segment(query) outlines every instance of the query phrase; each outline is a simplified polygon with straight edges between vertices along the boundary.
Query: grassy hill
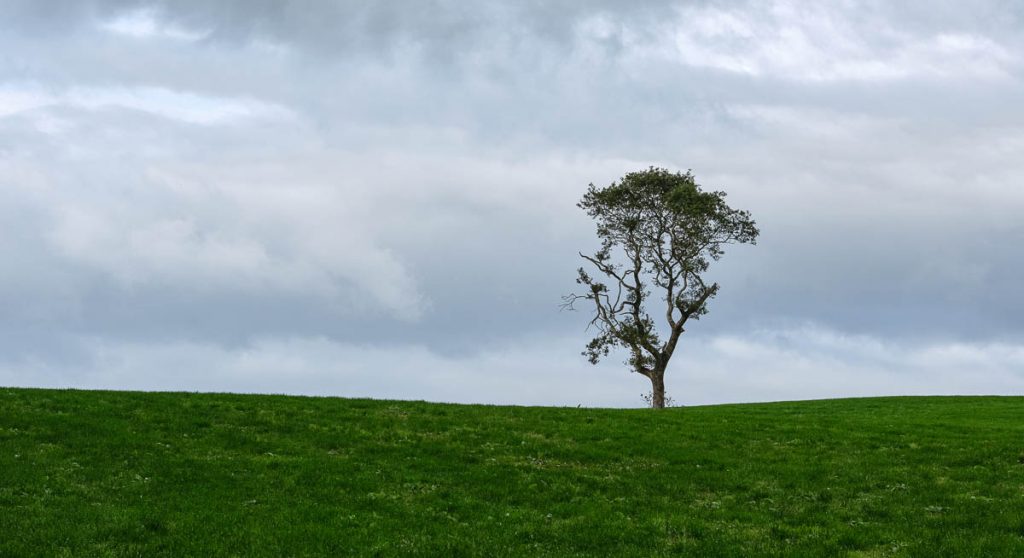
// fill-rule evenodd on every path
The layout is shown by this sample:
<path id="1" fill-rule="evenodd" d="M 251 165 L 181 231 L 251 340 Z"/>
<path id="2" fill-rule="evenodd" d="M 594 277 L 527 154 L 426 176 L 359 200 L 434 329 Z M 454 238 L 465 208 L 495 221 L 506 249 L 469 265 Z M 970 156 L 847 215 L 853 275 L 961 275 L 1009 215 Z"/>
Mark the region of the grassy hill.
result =
<path id="1" fill-rule="evenodd" d="M 491 556 L 676 555 L 1024 556 L 1024 398 L 882 398 L 681 408 L 664 411 L 498 407 L 275 396 L 0 389 L 0 556 L 278 556 L 367 555 Z"/>

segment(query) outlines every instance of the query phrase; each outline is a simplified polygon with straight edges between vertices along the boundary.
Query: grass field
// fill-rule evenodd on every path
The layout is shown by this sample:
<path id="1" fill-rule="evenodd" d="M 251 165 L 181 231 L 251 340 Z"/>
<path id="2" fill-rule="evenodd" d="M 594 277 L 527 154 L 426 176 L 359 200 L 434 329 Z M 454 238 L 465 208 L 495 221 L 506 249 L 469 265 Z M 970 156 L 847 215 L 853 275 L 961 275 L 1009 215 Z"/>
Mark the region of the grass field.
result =
<path id="1" fill-rule="evenodd" d="M 885 398 L 679 408 L 664 411 L 470 406 L 325 398 L 206 394 L 63 391 L 0 388 L 0 556 L 322 556 L 326 555 L 525 556 L 754 556 L 1024 556 L 1024 398 Z"/>

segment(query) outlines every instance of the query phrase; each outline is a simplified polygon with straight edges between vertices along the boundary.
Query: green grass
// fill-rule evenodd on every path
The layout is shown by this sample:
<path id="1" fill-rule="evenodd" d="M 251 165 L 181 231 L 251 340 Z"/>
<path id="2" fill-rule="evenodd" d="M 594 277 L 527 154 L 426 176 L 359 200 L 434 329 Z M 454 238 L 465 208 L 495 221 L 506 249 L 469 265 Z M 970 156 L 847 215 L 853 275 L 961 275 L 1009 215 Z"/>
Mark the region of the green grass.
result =
<path id="1" fill-rule="evenodd" d="M 1024 398 L 961 397 L 881 398 L 680 408 L 663 411 L 469 406 L 403 402 L 273 396 L 0 389 L 0 556 L 322 556 L 326 555 L 525 556 L 753 556 L 1024 556 Z"/>

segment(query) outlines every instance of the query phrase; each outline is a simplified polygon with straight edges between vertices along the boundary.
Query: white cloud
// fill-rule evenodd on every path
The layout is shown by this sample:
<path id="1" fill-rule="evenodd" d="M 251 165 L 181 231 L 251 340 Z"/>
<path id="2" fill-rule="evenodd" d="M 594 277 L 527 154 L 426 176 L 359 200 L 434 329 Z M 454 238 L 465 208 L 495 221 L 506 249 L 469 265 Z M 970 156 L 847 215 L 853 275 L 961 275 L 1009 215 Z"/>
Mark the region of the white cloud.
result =
<path id="1" fill-rule="evenodd" d="M 54 223 L 47 236 L 57 254 L 70 261 L 101 272 L 127 287 L 171 287 L 201 292 L 264 292 L 323 297 L 344 308 L 367 306 L 365 296 L 394 316 L 412 321 L 420 316 L 426 304 L 409 269 L 389 250 L 378 243 L 367 228 L 377 208 L 368 208 L 353 189 L 319 175 L 316 168 L 297 173 L 287 165 L 259 168 L 242 172 L 217 166 L 195 166 L 186 172 L 161 170 L 157 166 L 131 184 L 94 185 L 94 196 L 84 197 L 69 189 L 53 189 L 45 208 L 50 211 Z M 126 189 L 132 192 L 127 199 L 111 200 Z"/>
<path id="2" fill-rule="evenodd" d="M 282 106 L 252 99 L 215 97 L 188 92 L 181 92 L 159 87 L 75 87 L 59 100 L 71 106 L 94 110 L 113 107 L 137 110 L 188 123 L 210 125 L 245 119 L 287 119 L 293 116 L 291 111 Z"/>
<path id="3" fill-rule="evenodd" d="M 882 135 L 900 133 L 900 126 L 907 123 L 907 119 L 887 118 L 812 107 L 757 104 L 738 104 L 725 107 L 725 111 L 728 115 L 752 124 L 755 130 L 762 133 L 769 131 L 777 133 L 784 131 L 787 137 L 807 139 L 816 142 L 823 141 L 853 143 Z"/>
<path id="4" fill-rule="evenodd" d="M 28 87 L 18 87 L 10 85 L 0 85 L 0 118 L 18 114 L 27 111 L 46 106 L 53 103 L 52 97 L 43 93 L 36 88 Z"/>
<path id="5" fill-rule="evenodd" d="M 848 81 L 888 81 L 915 77 L 949 79 L 1007 78 L 1019 60 L 1008 49 L 991 38 L 968 32 L 938 32 L 924 36 L 905 31 L 895 22 L 874 15 L 866 5 L 853 19 L 848 10 L 836 9 L 835 5 L 775 0 L 766 6 L 755 4 L 753 9 L 732 9 L 713 6 L 680 8 L 677 20 L 664 23 L 662 29 L 653 34 L 647 29 L 631 29 L 627 34 L 638 55 L 658 57 L 690 66 L 705 67 L 756 77 L 771 77 L 810 82 Z"/>
<path id="6" fill-rule="evenodd" d="M 190 29 L 160 20 L 158 13 L 152 9 L 143 8 L 124 12 L 111 19 L 100 22 L 99 27 L 108 32 L 137 39 L 146 39 L 157 38 L 191 42 L 199 41 L 209 35 L 209 31 L 201 31 Z"/>
<path id="7" fill-rule="evenodd" d="M 54 118 L 50 113 L 38 113 L 38 109 L 57 107 L 67 107 L 94 111 L 113 108 L 139 111 L 169 119 L 193 124 L 206 125 L 226 124 L 242 120 L 288 120 L 296 118 L 295 113 L 283 106 L 250 98 L 237 98 L 219 97 L 184 91 L 177 91 L 162 87 L 136 86 L 73 87 L 63 91 L 48 89 L 34 83 L 9 83 L 0 86 L 0 118 L 36 111 L 38 119 Z"/>

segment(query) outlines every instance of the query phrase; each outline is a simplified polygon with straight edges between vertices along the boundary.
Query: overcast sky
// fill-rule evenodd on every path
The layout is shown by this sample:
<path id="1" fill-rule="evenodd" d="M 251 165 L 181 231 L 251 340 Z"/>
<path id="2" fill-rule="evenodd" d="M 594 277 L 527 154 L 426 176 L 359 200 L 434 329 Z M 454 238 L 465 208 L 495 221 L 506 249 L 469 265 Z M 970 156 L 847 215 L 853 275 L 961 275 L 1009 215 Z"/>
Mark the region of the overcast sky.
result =
<path id="1" fill-rule="evenodd" d="M 762 233 L 758 246 L 732 247 L 711 273 L 723 286 L 707 317 L 689 328 L 667 372 L 668 395 L 683 404 L 896 394 L 1024 394 L 1024 4 L 1017 2 L 647 2 L 640 8 L 613 1 L 407 2 L 224 0 L 4 0 L 0 16 L 0 386 L 293 393 L 487 403 L 640 407 L 647 379 L 628 373 L 619 354 L 594 368 L 582 357 L 587 313 L 559 312 L 560 296 L 573 290 L 579 250 L 595 249 L 594 224 L 574 205 L 591 182 L 601 185 L 651 165 L 693 171 L 704 188 L 728 191 L 730 205 L 752 211 Z"/>

